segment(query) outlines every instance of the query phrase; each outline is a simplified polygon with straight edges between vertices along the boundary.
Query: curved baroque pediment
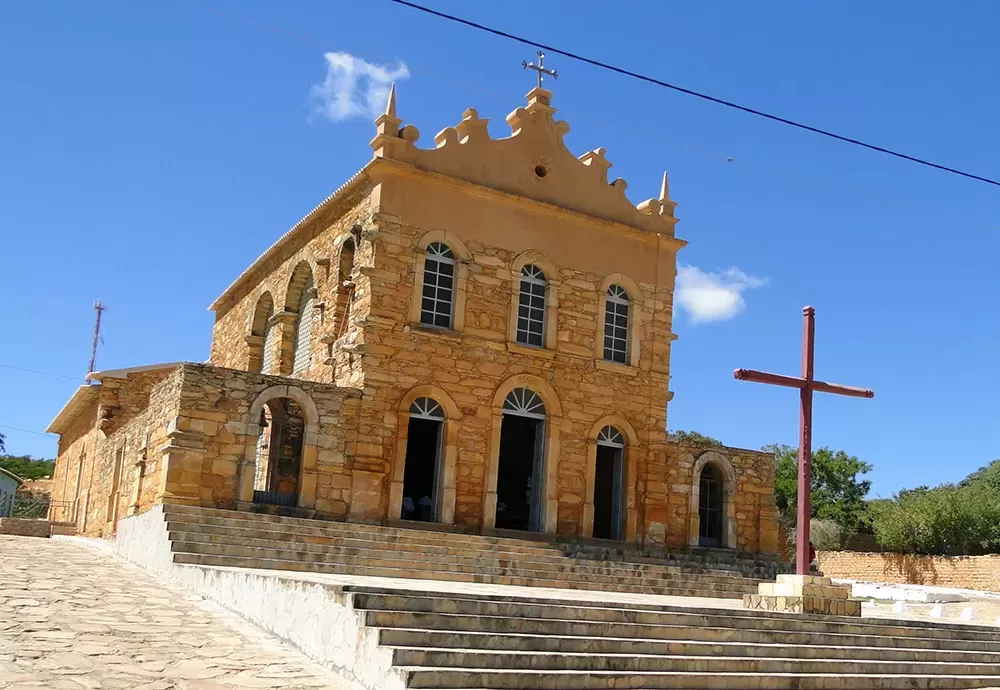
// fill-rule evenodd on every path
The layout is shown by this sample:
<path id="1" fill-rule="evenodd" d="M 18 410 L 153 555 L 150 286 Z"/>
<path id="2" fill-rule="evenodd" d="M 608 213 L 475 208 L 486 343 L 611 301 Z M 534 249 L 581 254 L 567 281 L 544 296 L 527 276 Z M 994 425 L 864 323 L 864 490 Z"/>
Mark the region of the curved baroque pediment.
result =
<path id="1" fill-rule="evenodd" d="M 649 199 L 635 206 L 625 196 L 627 183 L 621 178 L 608 182 L 609 162 L 602 147 L 577 157 L 565 146 L 564 137 L 569 130 L 569 124 L 554 119 L 555 109 L 550 106 L 551 92 L 537 87 L 528 94 L 528 106 L 518 108 L 506 117 L 513 133 L 508 137 L 492 139 L 487 130 L 488 119 L 481 118 L 474 108 L 467 109 L 456 126 L 443 129 L 434 138 L 435 147 L 431 149 L 417 148 L 419 132 L 412 124 L 401 128 L 402 120 L 396 116 L 396 99 L 394 86 L 385 113 L 376 120 L 378 133 L 371 143 L 375 156 L 407 163 L 419 169 L 444 175 L 646 230 L 673 236 L 675 203 L 669 200 L 666 174 L 659 199 Z"/>

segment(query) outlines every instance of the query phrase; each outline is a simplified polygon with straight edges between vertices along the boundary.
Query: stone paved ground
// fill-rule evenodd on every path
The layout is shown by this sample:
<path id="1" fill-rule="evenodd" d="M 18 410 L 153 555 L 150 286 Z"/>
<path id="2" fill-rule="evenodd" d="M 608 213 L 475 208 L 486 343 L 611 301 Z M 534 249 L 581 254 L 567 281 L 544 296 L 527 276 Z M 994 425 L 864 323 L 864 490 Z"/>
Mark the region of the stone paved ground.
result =
<path id="1" fill-rule="evenodd" d="M 347 690 L 347 685 L 296 650 L 260 632 L 253 625 L 211 603 L 160 582 L 141 570 L 110 555 L 68 541 L 0 536 L 0 688 L 7 690 L 45 689 L 50 690 L 108 689 L 151 690 L 221 690 L 251 688 L 323 688 Z"/>

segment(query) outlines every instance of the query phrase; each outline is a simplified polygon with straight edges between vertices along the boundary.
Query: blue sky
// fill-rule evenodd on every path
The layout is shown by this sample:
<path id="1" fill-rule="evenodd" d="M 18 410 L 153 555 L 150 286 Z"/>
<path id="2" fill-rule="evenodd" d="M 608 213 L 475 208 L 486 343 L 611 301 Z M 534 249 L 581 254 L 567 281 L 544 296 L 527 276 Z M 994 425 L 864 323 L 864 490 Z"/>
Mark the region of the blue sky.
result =
<path id="1" fill-rule="evenodd" d="M 327 79 L 327 52 L 410 73 L 399 84 L 399 115 L 422 130 L 425 143 L 474 105 L 499 137 L 509 132 L 503 120 L 533 84 L 519 63 L 534 51 L 382 1 L 282 3 L 206 1 L 65 3 L 31 1 L 0 3 L 0 302 L 6 325 L 0 344 L 0 422 L 10 452 L 52 457 L 56 442 L 41 433 L 86 373 L 95 297 L 109 304 L 98 368 L 207 358 L 212 320 L 207 305 L 275 239 L 368 160 L 373 126 L 367 113 L 334 122 L 320 111 L 313 87 Z M 551 55 L 547 63 L 560 70 L 553 104 L 572 127 L 566 142 L 577 153 L 603 145 L 634 202 L 656 195 L 663 169 L 669 170 L 681 236 L 690 242 L 679 261 L 744 307 L 711 321 L 677 310 L 670 427 L 699 430 L 738 447 L 797 441 L 796 392 L 734 381 L 732 369 L 745 367 L 797 374 L 802 305 L 817 307 L 817 377 L 877 390 L 874 401 L 817 396 L 814 443 L 844 449 L 874 464 L 874 493 L 885 495 L 906 486 L 955 480 L 1000 455 L 996 435 L 1000 275 L 997 267 L 1000 190 L 811 135 Z M 728 99 L 989 176 L 1000 177 L 998 73 L 1000 6 L 989 2 L 706 3 L 598 2 L 514 4 L 427 0 L 432 6 Z M 70 378 L 22 372 L 9 367 L 33 369 Z"/>

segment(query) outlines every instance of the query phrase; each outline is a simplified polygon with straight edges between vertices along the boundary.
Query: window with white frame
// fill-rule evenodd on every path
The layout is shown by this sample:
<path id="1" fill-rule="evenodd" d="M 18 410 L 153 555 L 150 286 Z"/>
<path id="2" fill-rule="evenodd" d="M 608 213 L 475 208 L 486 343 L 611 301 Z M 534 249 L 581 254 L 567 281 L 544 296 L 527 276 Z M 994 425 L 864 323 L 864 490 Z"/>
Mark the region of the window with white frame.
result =
<path id="1" fill-rule="evenodd" d="M 428 245 L 425 260 L 420 318 L 422 324 L 443 328 L 452 328 L 455 281 L 455 258 L 451 249 L 443 243 L 435 242 Z"/>
<path id="2" fill-rule="evenodd" d="M 518 343 L 536 346 L 544 346 L 545 316 L 547 282 L 544 273 L 537 266 L 529 264 L 522 268 L 520 284 L 518 307 L 516 339 Z"/>
<path id="3" fill-rule="evenodd" d="M 604 343 L 604 360 L 628 364 L 630 301 L 627 291 L 619 285 L 610 285 L 606 297 Z"/>

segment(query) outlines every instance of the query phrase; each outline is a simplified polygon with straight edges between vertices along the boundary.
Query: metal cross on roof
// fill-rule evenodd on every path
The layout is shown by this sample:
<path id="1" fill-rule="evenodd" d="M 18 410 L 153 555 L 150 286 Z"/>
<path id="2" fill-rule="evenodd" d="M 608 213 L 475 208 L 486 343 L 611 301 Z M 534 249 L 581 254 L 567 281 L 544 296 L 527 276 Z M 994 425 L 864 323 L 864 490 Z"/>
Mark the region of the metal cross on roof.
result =
<path id="1" fill-rule="evenodd" d="M 536 65 L 532 62 L 522 61 L 522 68 L 536 71 L 537 75 L 537 88 L 542 86 L 543 75 L 550 75 L 553 79 L 557 79 L 558 75 L 555 70 L 544 68 L 543 63 L 545 57 L 543 51 L 538 51 L 538 64 Z"/>

